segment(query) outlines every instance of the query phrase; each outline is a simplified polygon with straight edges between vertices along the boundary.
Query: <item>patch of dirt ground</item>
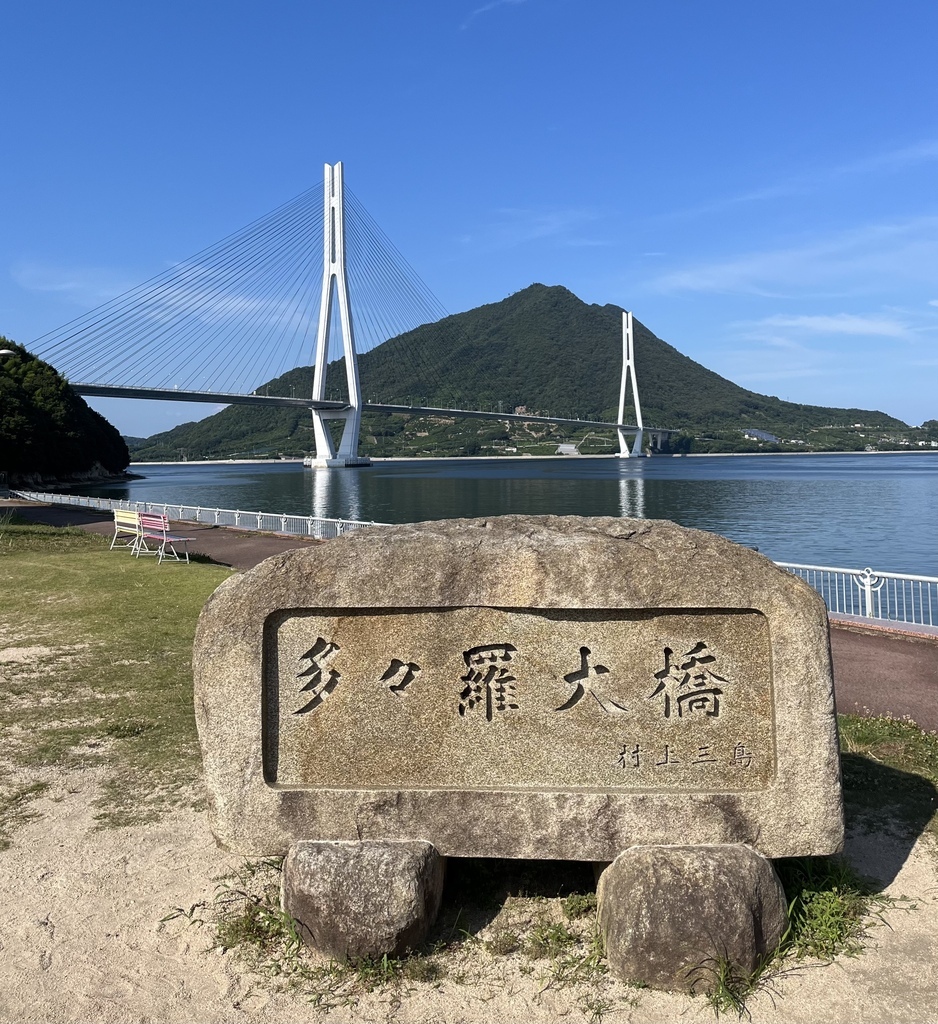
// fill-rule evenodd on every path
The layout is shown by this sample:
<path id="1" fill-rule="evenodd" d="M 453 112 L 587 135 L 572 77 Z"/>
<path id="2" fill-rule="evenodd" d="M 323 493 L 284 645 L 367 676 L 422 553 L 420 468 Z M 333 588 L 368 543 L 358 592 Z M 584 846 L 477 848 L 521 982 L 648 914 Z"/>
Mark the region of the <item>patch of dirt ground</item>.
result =
<path id="1" fill-rule="evenodd" d="M 0 1018 L 12 1024 L 90 1021 L 127 1024 L 200 1022 L 377 1022 L 471 1024 L 478 1022 L 589 1020 L 580 991 L 547 987 L 537 971 L 525 974 L 511 958 L 490 961 L 478 977 L 462 983 L 447 977 L 432 983 L 409 982 L 364 995 L 356 1006 L 322 1009 L 250 972 L 234 955 L 213 950 L 211 931 L 179 919 L 162 921 L 173 910 L 211 900 L 217 876 L 241 862 L 216 848 L 205 812 L 179 811 L 147 825 L 95 832 L 95 801 L 103 775 L 98 768 L 43 775 L 50 785 L 34 806 L 41 816 L 21 827 L 0 859 Z M 890 909 L 872 931 L 864 954 L 827 965 L 807 965 L 778 977 L 747 1003 L 754 1022 L 917 1022 L 938 1022 L 938 852 L 927 836 L 911 847 L 880 833 L 851 837 L 846 853 L 860 872 L 890 879 L 886 892 L 915 898 L 916 910 Z M 706 1000 L 617 986 L 616 1008 L 605 1011 L 602 1021 L 660 1022 L 715 1019 Z"/>

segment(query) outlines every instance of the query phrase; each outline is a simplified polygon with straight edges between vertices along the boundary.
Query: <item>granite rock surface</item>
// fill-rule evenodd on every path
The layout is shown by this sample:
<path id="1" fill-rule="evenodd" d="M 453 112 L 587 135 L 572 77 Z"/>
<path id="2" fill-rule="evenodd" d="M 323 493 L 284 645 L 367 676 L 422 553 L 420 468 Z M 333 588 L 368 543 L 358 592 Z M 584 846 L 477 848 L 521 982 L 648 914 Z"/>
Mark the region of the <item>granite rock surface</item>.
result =
<path id="1" fill-rule="evenodd" d="M 249 855 L 282 855 L 295 840 L 427 840 L 445 856 L 524 857 L 610 861 L 633 844 L 746 844 L 771 857 L 835 853 L 844 831 L 826 609 L 817 593 L 761 555 L 718 536 L 660 521 L 603 518 L 507 516 L 372 528 L 272 558 L 221 585 L 202 611 L 194 649 L 195 706 L 215 834 L 223 845 Z"/>
<path id="2" fill-rule="evenodd" d="M 442 895 L 445 862 L 428 842 L 326 842 L 304 841 L 293 845 L 284 861 L 281 894 L 283 908 L 297 921 L 298 929 L 304 941 L 318 951 L 339 960 L 401 956 L 422 944 L 438 913 Z"/>
<path id="3" fill-rule="evenodd" d="M 785 893 L 770 861 L 742 845 L 634 847 L 622 853 L 601 875 L 598 888 L 599 924 L 604 938 L 607 958 L 613 972 L 624 980 L 640 982 L 657 989 L 705 992 L 713 986 L 721 963 L 727 962 L 746 975 L 776 949 L 788 925 Z"/>

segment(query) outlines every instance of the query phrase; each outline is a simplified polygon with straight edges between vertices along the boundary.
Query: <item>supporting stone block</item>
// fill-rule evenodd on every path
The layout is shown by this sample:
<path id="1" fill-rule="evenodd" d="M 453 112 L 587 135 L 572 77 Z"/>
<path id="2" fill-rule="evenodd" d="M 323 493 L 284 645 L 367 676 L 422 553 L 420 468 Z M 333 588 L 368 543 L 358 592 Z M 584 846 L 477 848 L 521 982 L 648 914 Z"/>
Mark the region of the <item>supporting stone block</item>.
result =
<path id="1" fill-rule="evenodd" d="M 712 985 L 719 962 L 726 961 L 749 973 L 776 948 L 787 927 L 787 904 L 782 886 L 770 861 L 745 845 L 708 845 L 700 846 L 635 846 L 622 853 L 602 874 L 598 889 L 599 919 L 610 967 L 618 977 L 659 989 L 703 992 Z"/>
<path id="2" fill-rule="evenodd" d="M 383 956 L 399 956 L 422 944 L 438 913 L 443 887 L 445 862 L 430 842 L 341 841 L 337 842 L 301 841 L 291 846 L 283 866 L 281 898 L 283 909 L 296 919 L 302 939 L 318 951 L 338 959 L 379 958 Z"/>

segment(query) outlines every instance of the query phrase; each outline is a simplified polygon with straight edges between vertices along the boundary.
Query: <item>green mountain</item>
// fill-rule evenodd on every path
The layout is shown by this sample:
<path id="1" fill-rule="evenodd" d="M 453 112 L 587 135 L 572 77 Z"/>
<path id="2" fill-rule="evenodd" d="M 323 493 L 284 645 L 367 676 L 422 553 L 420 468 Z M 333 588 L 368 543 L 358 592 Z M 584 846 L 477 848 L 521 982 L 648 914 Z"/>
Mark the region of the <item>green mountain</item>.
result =
<path id="1" fill-rule="evenodd" d="M 60 481 L 115 475 L 125 470 L 130 460 L 127 447 L 117 430 L 83 400 L 51 366 L 32 355 L 24 348 L 0 336 L 0 347 L 14 353 L 0 358 L 0 472 L 5 472 L 12 484 L 52 479 Z"/>
<path id="2" fill-rule="evenodd" d="M 364 400 L 395 404 L 537 413 L 609 421 L 616 418 L 621 367 L 621 306 L 585 304 L 564 287 L 535 284 L 501 301 L 451 316 L 388 341 L 358 358 Z M 861 423 L 873 431 L 908 429 L 904 423 L 879 411 L 800 405 L 745 390 L 680 353 L 635 320 L 635 362 L 645 424 L 683 430 L 689 437 L 755 428 L 787 438 L 807 438 L 811 431 Z M 136 459 L 221 456 L 308 451 L 313 447 L 308 413 L 234 406 L 197 423 L 189 423 L 153 437 L 134 454 Z M 386 455 L 423 452 L 473 454 L 488 446 L 513 442 L 552 445 L 568 436 L 579 438 L 585 431 L 505 429 L 505 422 L 449 421 L 370 415 L 363 420 L 361 453 Z M 313 368 L 302 366 L 257 389 L 273 395 L 310 394 Z M 329 368 L 329 398 L 345 398 L 344 360 L 336 360 Z"/>

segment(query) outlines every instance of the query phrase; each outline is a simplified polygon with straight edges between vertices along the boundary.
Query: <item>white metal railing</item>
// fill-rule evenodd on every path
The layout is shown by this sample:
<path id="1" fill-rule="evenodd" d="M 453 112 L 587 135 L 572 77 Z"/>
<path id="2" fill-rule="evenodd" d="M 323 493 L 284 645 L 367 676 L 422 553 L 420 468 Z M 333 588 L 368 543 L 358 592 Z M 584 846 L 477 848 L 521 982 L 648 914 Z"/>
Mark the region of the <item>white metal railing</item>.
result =
<path id="1" fill-rule="evenodd" d="M 23 499 L 51 504 L 68 505 L 104 510 L 119 509 L 162 514 L 174 520 L 199 523 L 291 535 L 330 539 L 355 530 L 387 524 L 361 521 L 201 507 L 174 502 L 147 502 L 20 490 L 16 489 L 10 492 Z"/>
<path id="2" fill-rule="evenodd" d="M 938 626 L 938 577 L 820 566 L 778 562 L 779 566 L 800 577 L 822 595 L 830 612 L 929 626 Z M 163 514 L 176 520 L 284 534 L 329 539 L 354 530 L 388 524 L 372 522 L 201 507 L 171 502 L 144 502 L 12 489 L 10 493 L 25 500 L 85 507 L 103 510 L 121 509 Z"/>
<path id="3" fill-rule="evenodd" d="M 779 566 L 788 570 L 803 579 L 823 597 L 830 612 L 930 626 L 938 625 L 938 577 L 923 576 L 874 571 L 870 568 L 856 569 L 825 567 L 779 562 Z"/>

